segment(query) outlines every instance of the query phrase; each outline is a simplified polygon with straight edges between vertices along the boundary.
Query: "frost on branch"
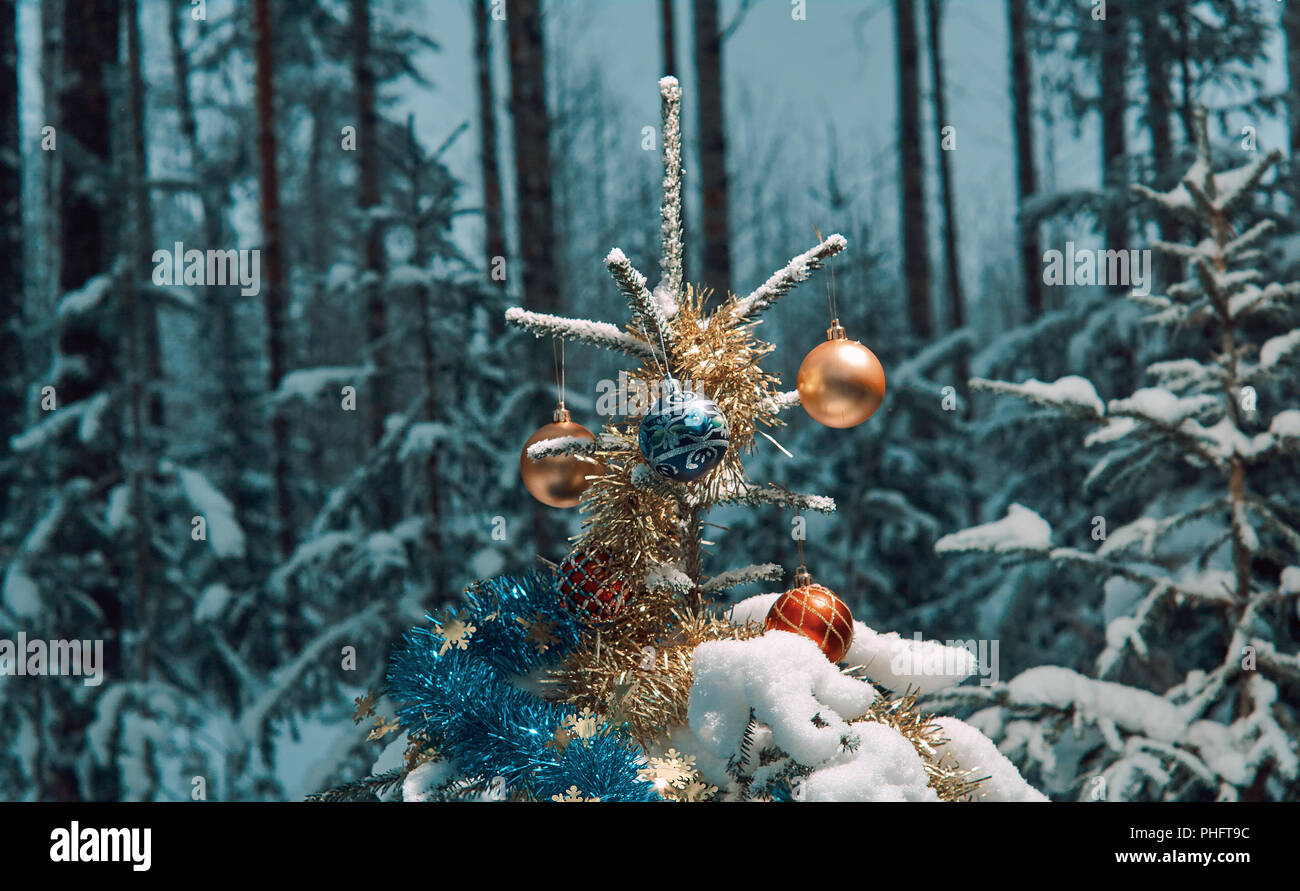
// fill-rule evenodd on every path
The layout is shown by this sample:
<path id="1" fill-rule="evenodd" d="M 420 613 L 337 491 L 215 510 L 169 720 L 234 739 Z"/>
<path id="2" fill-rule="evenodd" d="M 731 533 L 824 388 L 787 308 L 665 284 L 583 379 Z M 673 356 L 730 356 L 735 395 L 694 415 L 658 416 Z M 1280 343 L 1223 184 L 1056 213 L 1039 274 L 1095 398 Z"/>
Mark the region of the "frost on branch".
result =
<path id="1" fill-rule="evenodd" d="M 531 312 L 518 307 L 512 307 L 506 310 L 505 318 L 508 323 L 529 330 L 537 336 L 551 335 L 579 341 L 623 353 L 641 360 L 652 361 L 657 354 L 644 340 L 628 334 L 611 323 L 568 318 L 548 314 Z"/>
<path id="2" fill-rule="evenodd" d="M 1000 520 L 945 535 L 935 545 L 936 552 L 941 554 L 968 551 L 1012 552 L 1017 551 L 1046 551 L 1051 545 L 1051 527 L 1039 514 L 1018 504 L 1011 504 L 1008 509 L 1007 516 Z"/>
<path id="3" fill-rule="evenodd" d="M 1085 378 L 1075 375 L 1069 375 L 1050 383 L 1031 379 L 1019 384 L 976 378 L 970 382 L 973 388 L 1016 396 L 1039 405 L 1055 409 L 1065 414 L 1089 418 L 1100 418 L 1104 413 L 1104 407 L 1092 383 Z"/>
<path id="4" fill-rule="evenodd" d="M 738 319 L 751 318 L 766 310 L 799 283 L 805 280 L 828 259 L 846 248 L 848 243 L 842 235 L 833 234 L 817 246 L 795 257 L 784 267 L 776 272 L 761 286 L 736 304 L 732 314 Z"/>
<path id="5" fill-rule="evenodd" d="M 703 585 L 703 590 L 707 593 L 719 592 L 757 581 L 774 580 L 780 580 L 784 574 L 784 568 L 778 564 L 766 563 L 743 567 L 726 571 L 713 576 Z"/>

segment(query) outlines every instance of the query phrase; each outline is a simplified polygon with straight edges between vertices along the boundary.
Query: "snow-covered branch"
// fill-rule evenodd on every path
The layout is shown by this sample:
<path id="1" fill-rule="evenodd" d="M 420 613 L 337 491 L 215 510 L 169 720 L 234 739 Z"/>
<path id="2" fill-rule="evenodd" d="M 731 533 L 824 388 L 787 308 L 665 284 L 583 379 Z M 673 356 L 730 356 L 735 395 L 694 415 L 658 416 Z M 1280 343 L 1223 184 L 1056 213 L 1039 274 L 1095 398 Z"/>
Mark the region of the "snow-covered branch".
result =
<path id="1" fill-rule="evenodd" d="M 680 114 L 681 90 L 676 77 L 666 76 L 659 81 L 663 127 L 663 164 L 664 168 L 661 235 L 661 268 L 662 282 L 670 297 L 676 302 L 680 302 L 684 286 L 683 259 L 684 245 L 682 221 L 682 171 Z"/>
<path id="2" fill-rule="evenodd" d="M 611 323 L 568 318 L 525 310 L 519 307 L 510 307 L 505 314 L 507 323 L 529 330 L 537 336 L 556 336 L 587 343 L 603 348 L 617 351 L 644 361 L 652 361 L 657 354 L 645 341 L 626 333 Z"/>
<path id="3" fill-rule="evenodd" d="M 721 592 L 745 584 L 757 581 L 769 581 L 780 580 L 784 574 L 784 568 L 778 564 L 767 563 L 747 566 L 723 572 L 711 577 L 703 586 L 703 592 L 708 593 Z"/>
<path id="4" fill-rule="evenodd" d="M 601 433 L 595 439 L 567 436 L 541 440 L 528 447 L 528 456 L 536 461 L 548 457 L 590 455 L 601 449 L 616 448 L 626 444 L 621 437 Z"/>
<path id="5" fill-rule="evenodd" d="M 634 268 L 624 253 L 619 248 L 613 248 L 605 259 L 605 264 L 627 301 L 633 313 L 634 319 L 639 319 L 645 327 L 647 336 L 652 347 L 662 339 L 663 343 L 671 344 L 673 333 L 659 303 L 647 288 L 647 278 Z"/>
<path id="6" fill-rule="evenodd" d="M 733 310 L 733 315 L 737 320 L 754 317 L 767 309 L 799 283 L 805 280 L 816 270 L 822 267 L 826 260 L 847 248 L 847 240 L 841 234 L 832 234 L 817 246 L 795 257 L 784 267 L 776 272 L 762 285 L 742 300 L 738 301 Z"/>
<path id="7" fill-rule="evenodd" d="M 746 485 L 723 493 L 718 503 L 749 505 L 747 506 L 775 505 L 803 510 L 813 510 L 828 514 L 836 510 L 833 498 L 815 494 L 797 493 L 775 483 L 769 483 L 767 488 L 751 485 Z"/>
<path id="8" fill-rule="evenodd" d="M 800 395 L 797 390 L 791 390 L 778 393 L 762 401 L 761 408 L 773 414 L 777 414 L 800 404 Z"/>

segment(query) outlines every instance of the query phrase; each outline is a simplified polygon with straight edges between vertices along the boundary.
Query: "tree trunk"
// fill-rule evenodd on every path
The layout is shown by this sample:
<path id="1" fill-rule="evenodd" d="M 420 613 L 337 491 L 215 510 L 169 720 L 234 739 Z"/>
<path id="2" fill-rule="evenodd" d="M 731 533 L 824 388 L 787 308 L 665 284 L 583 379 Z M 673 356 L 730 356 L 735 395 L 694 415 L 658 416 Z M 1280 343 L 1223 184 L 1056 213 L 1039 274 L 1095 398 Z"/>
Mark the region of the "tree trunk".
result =
<path id="1" fill-rule="evenodd" d="M 1300 4 L 1287 3 L 1283 5 L 1283 23 L 1287 44 L 1288 100 L 1286 104 L 1288 112 L 1290 159 L 1292 168 L 1300 167 Z M 1291 169 L 1293 199 L 1300 207 L 1300 169 Z"/>
<path id="2" fill-rule="evenodd" d="M 375 445 L 383 437 L 385 420 L 391 409 L 386 316 L 382 292 L 378 280 L 384 273 L 383 229 L 371 216 L 380 203 L 381 159 L 378 142 L 378 118 L 375 105 L 375 79 L 370 59 L 371 31 L 369 0 L 351 0 L 351 17 L 352 57 L 358 128 L 358 205 L 362 221 L 363 265 L 365 276 L 364 296 L 369 357 L 375 368 L 370 384 L 370 443 Z"/>
<path id="3" fill-rule="evenodd" d="M 257 135 L 261 224 L 263 237 L 262 258 L 262 286 L 268 357 L 267 392 L 277 390 L 286 373 L 287 336 L 286 279 L 283 263 L 274 103 L 273 25 L 269 0 L 253 0 Z M 276 516 L 276 537 L 280 558 L 285 559 L 293 552 L 295 543 L 290 486 L 289 426 L 282 413 L 273 410 L 271 421 L 271 478 Z M 296 649 L 298 605 L 296 595 L 292 593 L 287 596 L 286 621 L 291 647 Z"/>
<path id="4" fill-rule="evenodd" d="M 698 121 L 702 204 L 702 255 L 701 284 L 724 296 L 729 291 L 731 270 L 728 216 L 728 184 L 726 164 L 726 136 L 724 107 L 722 41 L 717 0 L 694 0 L 693 34 L 697 82 Z"/>
<path id="5" fill-rule="evenodd" d="M 1128 245 L 1127 182 L 1127 158 L 1125 129 L 1127 58 L 1127 35 L 1125 15 L 1116 1 L 1112 0 L 1107 6 L 1107 16 L 1102 25 L 1104 40 L 1099 56 L 1099 72 L 1103 181 L 1108 194 L 1104 223 L 1107 249 L 1123 249 Z"/>
<path id="6" fill-rule="evenodd" d="M 61 26 L 63 67 L 57 88 L 58 163 L 69 166 L 59 177 L 60 291 L 65 293 L 81 288 L 93 277 L 110 272 L 117 249 L 111 236 L 120 230 L 108 196 L 114 191 L 111 116 L 107 79 L 117 70 L 120 12 L 117 0 L 95 4 L 64 3 Z M 124 318 L 117 295 L 120 277 L 94 309 L 59 318 L 56 392 L 60 407 L 119 389 L 122 378 L 119 352 Z M 73 434 L 61 438 L 54 451 L 59 483 L 83 477 L 100 486 L 122 477 L 120 437 L 115 427 L 86 442 Z M 101 614 L 105 675 L 121 678 L 124 619 L 120 585 L 114 581 L 91 582 L 84 589 Z M 54 759 L 38 797 L 58 799 L 117 798 L 120 788 L 116 767 L 97 772 L 85 788 L 73 763 Z M 78 750 L 92 711 L 73 708 L 56 718 L 57 734 Z M 119 557 L 110 546 L 97 548 L 107 562 L 101 578 L 116 580 L 124 577 Z M 87 551 L 97 546 L 92 535 L 69 532 L 58 546 Z"/>
<path id="7" fill-rule="evenodd" d="M 485 270 L 489 282 L 500 288 L 506 287 L 505 278 L 493 279 L 492 274 L 495 264 L 504 261 L 507 252 L 500 171 L 498 155 L 495 95 L 491 64 L 491 46 L 488 9 L 489 0 L 470 0 L 474 26 L 474 45 L 480 121 L 480 157 L 483 188 L 483 214 L 485 230 Z M 492 313 L 491 318 L 492 332 L 498 336 L 504 332 L 504 320 L 499 313 Z"/>
<path id="8" fill-rule="evenodd" d="M 373 216 L 380 203 L 382 157 L 379 147 L 379 121 L 375 104 L 375 78 L 371 60 L 371 24 L 369 0 L 351 0 L 351 29 L 358 129 L 358 202 L 363 228 L 364 297 L 369 360 L 374 370 L 369 382 L 370 445 L 378 445 L 385 432 L 385 422 L 392 409 L 392 389 L 385 298 L 380 283 L 385 273 L 384 228 Z M 386 528 L 396 521 L 395 501 L 399 498 L 400 484 L 392 474 L 384 474 L 373 489 L 380 525 Z"/>
<path id="9" fill-rule="evenodd" d="M 946 290 L 951 328 L 956 329 L 965 326 L 965 311 L 957 242 L 957 225 L 955 213 L 955 200 L 949 153 L 943 149 L 942 129 L 948 125 L 943 65 L 942 34 L 942 0 L 927 0 L 927 21 L 933 95 L 936 123 L 936 148 L 939 161 L 939 174 L 944 225 L 943 233 Z M 964 373 L 961 377 L 964 384 Z"/>
<path id="10" fill-rule="evenodd" d="M 660 0 L 660 15 L 662 31 L 662 76 L 677 76 L 676 36 L 674 0 Z"/>
<path id="11" fill-rule="evenodd" d="M 1031 86 L 1031 67 L 1028 37 L 1031 22 L 1026 0 L 1008 0 L 1008 21 L 1011 49 L 1010 68 L 1013 115 L 1013 137 L 1016 159 L 1017 223 L 1021 271 L 1024 282 L 1027 316 L 1030 321 L 1040 316 L 1044 308 L 1043 284 L 1041 278 L 1041 254 L 1038 226 L 1026 219 L 1026 203 L 1037 191 Z"/>
<path id="12" fill-rule="evenodd" d="M 926 212 L 922 147 L 920 101 L 920 55 L 914 0 L 895 0 L 895 10 L 898 80 L 900 215 L 904 274 L 912 332 L 921 341 L 929 341 L 934 333 L 930 294 Z"/>
<path id="13" fill-rule="evenodd" d="M 9 438 L 22 430 L 25 415 L 23 385 L 25 374 L 21 333 L 24 327 L 24 250 L 22 220 L 22 153 L 20 144 L 17 35 L 17 9 L 13 0 L 0 0 L 0 518 L 10 517 L 9 502 L 14 490 L 11 483 L 16 471 L 9 449 Z"/>
<path id="14" fill-rule="evenodd" d="M 1138 14 L 1142 37 L 1144 72 L 1147 89 L 1146 119 L 1152 140 L 1152 154 L 1156 187 L 1162 190 L 1171 188 L 1176 184 L 1178 172 L 1174 170 L 1174 158 L 1172 128 L 1173 100 L 1169 82 L 1170 74 L 1169 60 L 1176 49 L 1168 36 L 1171 32 L 1162 14 L 1163 3 L 1141 8 Z M 1181 280 L 1181 261 L 1173 255 L 1162 255 L 1159 262 L 1161 278 L 1166 286 Z M 1162 239 L 1168 242 L 1178 242 L 1182 239 L 1181 227 L 1176 220 L 1166 217 L 1159 222 Z"/>
<path id="15" fill-rule="evenodd" d="M 136 597 L 135 618 L 139 679 L 148 680 L 151 628 L 149 594 L 151 571 L 152 520 L 147 481 L 152 463 L 147 435 L 148 424 L 159 430 L 163 418 L 161 395 L 157 390 L 161 375 L 156 309 L 143 289 L 148 278 L 153 236 L 145 136 L 145 105 L 138 0 L 126 0 L 123 10 L 127 49 L 126 63 L 130 146 L 127 158 L 130 218 L 126 227 L 123 253 L 128 273 L 124 288 L 127 311 L 125 320 L 126 330 L 129 434 L 127 475 L 130 497 L 133 560 L 132 573 Z"/>
<path id="16" fill-rule="evenodd" d="M 556 260 L 549 116 L 546 103 L 545 74 L 545 53 L 540 0 L 515 0 L 510 6 L 507 18 L 511 84 L 511 107 L 513 126 L 520 256 L 523 266 L 523 303 L 526 308 L 540 312 L 552 312 L 558 307 L 558 279 Z M 533 506 L 533 534 L 535 550 L 541 555 L 548 551 L 553 537 L 547 509 L 536 501 Z M 550 355 L 539 349 L 531 373 L 532 385 L 540 391 L 550 376 Z"/>

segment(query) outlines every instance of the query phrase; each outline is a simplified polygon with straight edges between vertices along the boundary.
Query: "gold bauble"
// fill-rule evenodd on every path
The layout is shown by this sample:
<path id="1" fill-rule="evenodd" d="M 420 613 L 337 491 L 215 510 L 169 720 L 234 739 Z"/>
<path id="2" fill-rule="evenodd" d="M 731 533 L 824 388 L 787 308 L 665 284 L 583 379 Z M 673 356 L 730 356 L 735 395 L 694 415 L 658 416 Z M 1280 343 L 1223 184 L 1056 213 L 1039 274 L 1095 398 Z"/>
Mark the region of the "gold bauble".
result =
<path id="1" fill-rule="evenodd" d="M 559 407 L 554 414 L 555 420 L 537 430 L 526 442 L 520 455 L 520 474 L 526 488 L 536 499 L 553 508 L 572 508 L 579 504 L 581 494 L 589 484 L 588 476 L 598 472 L 598 465 L 576 456 L 552 456 L 540 459 L 528 458 L 528 447 L 539 441 L 561 437 L 576 437 L 595 440 L 594 434 L 585 427 L 570 420 L 569 412 Z"/>
<path id="2" fill-rule="evenodd" d="M 828 331 L 828 340 L 810 351 L 801 364 L 797 378 L 797 388 L 804 409 L 819 423 L 832 428 L 846 428 L 856 426 L 872 416 L 882 403 L 886 387 L 884 369 L 874 353 L 859 342 L 847 339 L 844 329 L 836 321 Z"/>

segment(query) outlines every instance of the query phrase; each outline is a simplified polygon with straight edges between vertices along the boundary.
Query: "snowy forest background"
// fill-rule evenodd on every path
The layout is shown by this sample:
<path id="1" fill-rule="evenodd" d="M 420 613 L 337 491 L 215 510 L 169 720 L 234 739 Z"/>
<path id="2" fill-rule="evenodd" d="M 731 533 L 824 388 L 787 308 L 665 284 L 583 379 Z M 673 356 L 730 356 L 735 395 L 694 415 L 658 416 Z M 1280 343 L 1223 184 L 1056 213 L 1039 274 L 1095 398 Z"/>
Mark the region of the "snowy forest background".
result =
<path id="1" fill-rule="evenodd" d="M 974 719 L 1054 799 L 1092 798 L 1103 767 L 1124 798 L 1300 798 L 1294 754 L 1300 686 L 1300 472 L 1294 291 L 1278 289 L 1257 332 L 1258 409 L 1227 412 L 1244 436 L 1272 435 L 1252 517 L 1232 512 L 1228 537 L 1210 470 L 1179 458 L 1097 473 L 1097 414 L 1077 381 L 1019 401 L 970 387 L 968 380 L 1087 379 L 1099 404 L 1162 385 L 1150 363 L 1193 354 L 1211 365 L 1220 340 L 1203 317 L 1152 327 L 1122 287 L 1043 284 L 1046 250 L 1147 248 L 1153 239 L 1197 245 L 1206 235 L 1173 199 L 1143 206 L 1130 185 L 1172 190 L 1195 161 L 1200 108 L 1215 169 L 1242 168 L 1278 148 L 1284 157 L 1230 209 L 1251 225 L 1268 220 L 1232 293 L 1300 279 L 1300 171 L 1300 5 L 1252 0 L 1111 0 L 1099 20 L 1094 0 L 328 0 L 309 4 L 254 0 L 0 0 L 0 638 L 104 639 L 106 681 L 0 676 L 0 799 L 190 799 L 198 776 L 212 799 L 294 799 L 368 772 L 385 747 L 352 722 L 353 698 L 380 687 L 393 641 L 476 579 L 559 559 L 580 515 L 540 507 L 518 481 L 518 450 L 555 404 L 552 344 L 504 327 L 507 305 L 601 319 L 622 301 L 600 261 L 617 244 L 640 269 L 654 268 L 660 182 L 657 78 L 677 74 L 685 92 L 687 280 L 747 292 L 790 247 L 838 230 L 851 246 L 833 268 L 840 320 L 882 359 L 891 389 L 879 414 L 853 431 L 827 430 L 800 413 L 778 437 L 794 458 L 765 447 L 749 466 L 753 477 L 834 496 L 838 513 L 808 518 L 807 563 L 867 624 L 943 640 L 997 640 L 1000 681 L 1049 665 L 1165 698 L 1191 697 L 1242 639 L 1268 641 L 1248 685 L 1218 684 L 1191 731 L 1124 725 L 1146 701 L 1096 689 L 1090 710 L 1065 705 L 1058 675 L 1013 690 Z M 712 515 L 717 566 L 795 560 L 789 515 L 774 510 Z M 154 282 L 154 250 L 260 248 L 260 289 Z M 788 383 L 828 323 L 819 279 L 762 326 L 778 351 L 764 363 Z M 599 427 L 598 381 L 618 381 L 619 366 L 598 351 L 569 346 L 566 398 L 577 422 Z M 1139 573 L 1111 574 L 1075 554 L 1106 549 L 1096 518 L 1144 567 L 1178 581 L 1155 598 Z M 1263 592 L 1260 609 L 1222 611 L 1214 581 L 1226 573 Z M 1132 412 L 1174 429 L 1207 406 L 1167 405 L 1147 395 Z M 1187 278 L 1188 255 L 1155 255 L 1153 295 Z"/>

